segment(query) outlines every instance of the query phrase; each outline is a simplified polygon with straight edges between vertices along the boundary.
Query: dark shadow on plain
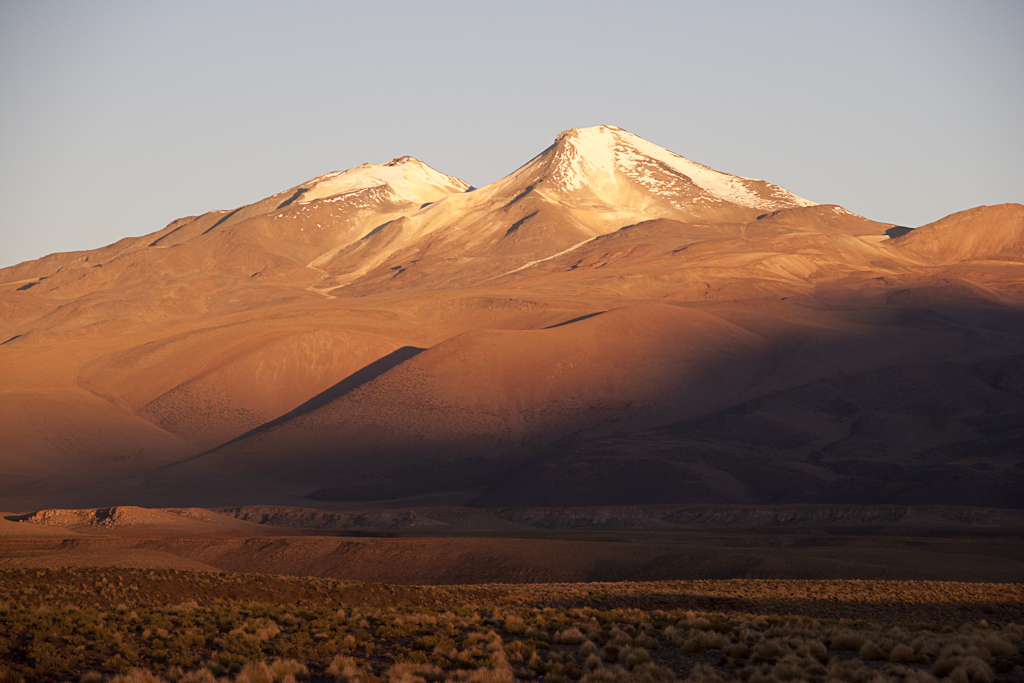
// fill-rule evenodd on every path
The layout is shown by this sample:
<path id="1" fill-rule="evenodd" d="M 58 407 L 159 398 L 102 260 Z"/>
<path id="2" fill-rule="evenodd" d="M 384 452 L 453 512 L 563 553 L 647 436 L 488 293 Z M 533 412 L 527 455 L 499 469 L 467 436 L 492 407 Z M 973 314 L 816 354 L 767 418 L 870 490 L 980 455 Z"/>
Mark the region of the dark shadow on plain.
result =
<path id="1" fill-rule="evenodd" d="M 426 349 L 410 346 L 404 346 L 366 366 L 292 410 L 245 433 L 209 451 L 213 451 L 261 432 L 323 406 L 374 379 L 405 361 L 414 357 Z"/>

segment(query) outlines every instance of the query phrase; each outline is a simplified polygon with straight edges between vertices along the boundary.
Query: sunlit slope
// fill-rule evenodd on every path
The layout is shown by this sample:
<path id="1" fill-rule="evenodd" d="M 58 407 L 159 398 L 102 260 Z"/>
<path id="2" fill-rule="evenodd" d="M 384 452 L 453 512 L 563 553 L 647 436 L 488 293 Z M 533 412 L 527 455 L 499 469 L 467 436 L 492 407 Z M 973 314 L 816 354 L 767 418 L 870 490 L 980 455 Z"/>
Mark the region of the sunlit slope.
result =
<path id="1" fill-rule="evenodd" d="M 948 264 L 970 260 L 1021 261 L 1024 257 L 1024 204 L 1004 204 L 993 206 L 983 206 L 953 214 L 905 235 L 894 242 L 893 246 L 901 252 L 921 259 L 927 263 Z"/>

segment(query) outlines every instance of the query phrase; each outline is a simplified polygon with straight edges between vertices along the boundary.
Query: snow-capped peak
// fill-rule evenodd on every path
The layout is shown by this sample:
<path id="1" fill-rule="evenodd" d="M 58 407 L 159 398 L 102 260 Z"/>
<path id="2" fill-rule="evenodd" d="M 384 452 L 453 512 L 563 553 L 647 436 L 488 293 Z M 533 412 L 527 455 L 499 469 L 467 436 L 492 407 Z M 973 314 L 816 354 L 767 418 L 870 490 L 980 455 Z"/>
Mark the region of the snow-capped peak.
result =
<path id="1" fill-rule="evenodd" d="M 617 127 L 604 125 L 565 131 L 556 138 L 551 179 L 560 189 L 571 192 L 586 187 L 609 200 L 621 195 L 617 187 L 625 178 L 640 185 L 650 193 L 681 205 L 678 182 L 684 179 L 701 190 L 703 196 L 689 202 L 725 202 L 747 208 L 761 210 L 774 210 L 799 206 L 814 206 L 814 202 L 799 197 L 782 188 L 763 181 L 727 174 L 689 160 Z"/>
<path id="2" fill-rule="evenodd" d="M 362 190 L 385 186 L 400 199 L 416 203 L 430 202 L 452 193 L 467 191 L 470 185 L 466 182 L 439 172 L 410 156 L 402 156 L 383 164 L 366 163 L 343 172 L 329 173 L 312 180 L 297 202 L 306 203 L 314 200 L 345 195 Z"/>

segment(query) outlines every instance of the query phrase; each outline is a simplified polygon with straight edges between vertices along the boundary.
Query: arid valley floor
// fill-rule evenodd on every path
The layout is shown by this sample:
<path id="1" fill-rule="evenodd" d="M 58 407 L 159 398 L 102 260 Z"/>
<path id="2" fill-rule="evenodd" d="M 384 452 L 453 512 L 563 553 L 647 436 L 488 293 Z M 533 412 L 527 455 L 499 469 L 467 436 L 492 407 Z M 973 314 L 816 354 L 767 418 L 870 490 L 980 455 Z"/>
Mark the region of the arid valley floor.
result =
<path id="1" fill-rule="evenodd" d="M 1024 583 L 1024 523 L 1015 512 L 969 508 L 656 506 L 645 508 L 482 509 L 446 508 L 334 512 L 274 506 L 222 510 L 117 508 L 7 515 L 0 525 L 0 676 L 5 680 L 285 683 L 295 680 L 431 683 L 445 681 L 583 683 L 670 683 L 675 680 L 774 683 L 792 681 L 991 683 L 1024 679 Z"/>

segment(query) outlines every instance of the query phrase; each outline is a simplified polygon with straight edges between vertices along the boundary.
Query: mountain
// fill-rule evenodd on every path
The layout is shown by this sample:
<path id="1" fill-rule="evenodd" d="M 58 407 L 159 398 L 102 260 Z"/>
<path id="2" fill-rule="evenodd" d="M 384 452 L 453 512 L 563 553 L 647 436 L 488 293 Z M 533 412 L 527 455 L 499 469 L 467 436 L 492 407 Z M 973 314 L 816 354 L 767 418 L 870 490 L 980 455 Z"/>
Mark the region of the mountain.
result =
<path id="1" fill-rule="evenodd" d="M 479 190 L 408 156 L 324 175 L 246 206 L 177 220 L 161 230 L 95 250 L 54 255 L 0 270 L 0 469 L 0 507 L 141 505 L 378 504 L 411 501 L 492 506 L 687 503 L 913 502 L 1013 506 L 1024 477 L 1024 354 L 1024 207 L 1018 204 L 971 209 L 914 230 L 862 218 L 836 205 L 815 204 L 772 184 L 711 170 L 611 125 L 563 132 L 552 145 L 510 175 Z"/>
<path id="2" fill-rule="evenodd" d="M 902 235 L 895 244 L 903 253 L 919 258 L 926 263 L 949 264 L 971 260 L 996 260 L 1019 261 L 1024 257 L 1024 209 L 1016 204 L 995 206 L 984 206 L 955 214 L 929 225 L 927 230 L 915 231 Z"/>

